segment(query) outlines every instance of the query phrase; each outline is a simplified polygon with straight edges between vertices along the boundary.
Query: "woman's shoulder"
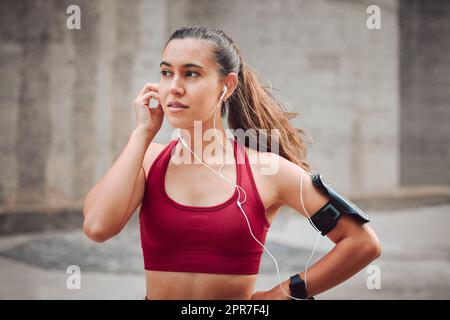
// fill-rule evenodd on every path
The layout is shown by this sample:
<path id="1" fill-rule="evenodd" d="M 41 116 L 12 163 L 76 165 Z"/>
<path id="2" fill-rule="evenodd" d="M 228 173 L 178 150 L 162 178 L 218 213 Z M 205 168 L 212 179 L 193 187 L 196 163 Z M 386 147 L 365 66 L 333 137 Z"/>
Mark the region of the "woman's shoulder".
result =
<path id="1" fill-rule="evenodd" d="M 262 194 L 267 193 L 276 192 L 275 187 L 279 169 L 280 163 L 280 156 L 274 153 L 267 151 L 261 151 L 253 149 L 254 148 L 244 147 L 247 154 L 248 162 L 249 166 L 258 189 Z"/>
<path id="2" fill-rule="evenodd" d="M 269 167 L 272 168 L 276 167 L 280 160 L 280 156 L 275 153 L 266 151 L 261 151 L 245 146 L 245 151 L 246 151 L 249 162 L 253 168 L 258 170 L 262 170 Z"/>
<path id="3" fill-rule="evenodd" d="M 300 166 L 293 162 L 276 153 L 268 151 L 267 152 L 255 150 L 251 148 L 245 147 L 247 154 L 249 163 L 254 176 L 259 176 L 260 179 L 270 183 L 274 189 L 284 180 L 292 178 L 302 171 L 305 171 Z"/>
<path id="4" fill-rule="evenodd" d="M 167 144 L 162 144 L 154 142 L 152 142 L 147 149 L 146 154 L 149 153 L 147 154 L 151 157 L 157 156 L 163 149 L 167 147 L 169 143 Z"/>
<path id="5" fill-rule="evenodd" d="M 154 142 L 151 142 L 146 151 L 145 156 L 144 154 L 143 166 L 145 170 L 145 171 L 146 178 L 152 165 L 161 152 L 166 148 L 168 144 L 162 144 Z"/>
<path id="6" fill-rule="evenodd" d="M 269 221 L 272 221 L 275 214 L 280 206 L 278 196 L 279 196 L 278 189 L 278 185 L 277 181 L 280 168 L 280 156 L 275 153 L 267 151 L 261 151 L 253 149 L 254 148 L 244 147 L 247 154 L 248 160 L 258 193 L 259 193 L 267 213 Z"/>

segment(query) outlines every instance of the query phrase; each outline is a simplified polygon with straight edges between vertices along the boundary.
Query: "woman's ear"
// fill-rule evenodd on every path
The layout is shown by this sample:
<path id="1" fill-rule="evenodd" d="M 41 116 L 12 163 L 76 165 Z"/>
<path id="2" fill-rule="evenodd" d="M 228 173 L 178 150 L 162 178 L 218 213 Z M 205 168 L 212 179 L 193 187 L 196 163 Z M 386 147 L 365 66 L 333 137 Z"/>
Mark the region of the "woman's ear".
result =
<path id="1" fill-rule="evenodd" d="M 233 93 L 237 87 L 238 83 L 238 77 L 236 73 L 231 72 L 226 76 L 225 76 L 223 80 L 223 84 L 227 87 L 227 91 L 224 96 L 224 101 L 228 99 Z"/>

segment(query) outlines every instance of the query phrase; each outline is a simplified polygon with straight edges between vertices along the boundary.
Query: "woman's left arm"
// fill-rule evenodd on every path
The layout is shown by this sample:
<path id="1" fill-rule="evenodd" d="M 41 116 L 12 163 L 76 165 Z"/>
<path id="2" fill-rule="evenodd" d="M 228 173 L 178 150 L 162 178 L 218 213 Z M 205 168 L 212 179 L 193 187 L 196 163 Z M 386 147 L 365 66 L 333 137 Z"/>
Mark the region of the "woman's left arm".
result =
<path id="1" fill-rule="evenodd" d="M 371 227 L 366 224 L 362 224 L 344 213 L 338 220 L 336 225 L 326 236 L 335 243 L 335 247 L 307 270 L 307 278 L 308 296 L 314 296 L 340 284 L 360 271 L 381 254 L 381 247 L 379 239 Z M 299 166 L 277 155 L 279 163 L 278 169 L 274 177 L 274 183 L 277 187 L 279 200 L 283 205 L 287 205 L 306 217 L 313 215 L 329 201 L 328 197 L 322 193 L 314 186 L 308 173 Z M 251 299 L 276 299 L 289 300 L 290 298 L 283 293 L 278 284 L 269 291 L 255 293 Z M 300 198 L 300 179 L 303 179 L 303 203 L 308 214 L 305 214 Z M 289 278 L 281 283 L 286 293 L 290 294 Z M 304 272 L 299 272 L 300 276 L 304 281 Z"/>

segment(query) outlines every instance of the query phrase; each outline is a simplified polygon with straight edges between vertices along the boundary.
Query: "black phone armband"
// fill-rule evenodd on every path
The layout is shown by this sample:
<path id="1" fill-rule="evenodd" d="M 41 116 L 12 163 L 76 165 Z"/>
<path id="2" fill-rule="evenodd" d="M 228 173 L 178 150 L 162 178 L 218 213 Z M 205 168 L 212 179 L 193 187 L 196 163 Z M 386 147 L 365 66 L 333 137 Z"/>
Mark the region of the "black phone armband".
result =
<path id="1" fill-rule="evenodd" d="M 312 216 L 310 222 L 320 231 L 323 236 L 332 230 L 336 225 L 338 220 L 343 214 L 347 214 L 358 221 L 364 224 L 370 221 L 370 217 L 353 203 L 337 192 L 328 184 L 325 182 L 320 174 L 311 175 L 311 179 L 314 186 L 318 188 L 322 193 L 329 197 L 330 200 Z"/>

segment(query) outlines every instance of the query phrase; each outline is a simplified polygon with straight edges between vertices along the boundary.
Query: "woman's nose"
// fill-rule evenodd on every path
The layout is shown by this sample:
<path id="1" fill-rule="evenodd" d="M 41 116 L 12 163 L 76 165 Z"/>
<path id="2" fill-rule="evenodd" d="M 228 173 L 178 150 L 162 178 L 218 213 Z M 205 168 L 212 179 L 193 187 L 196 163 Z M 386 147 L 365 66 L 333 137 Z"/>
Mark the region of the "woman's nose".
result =
<path id="1" fill-rule="evenodd" d="M 173 94 L 180 94 L 184 93 L 184 90 L 180 83 L 180 81 L 176 78 L 174 78 L 170 86 L 170 93 Z"/>

